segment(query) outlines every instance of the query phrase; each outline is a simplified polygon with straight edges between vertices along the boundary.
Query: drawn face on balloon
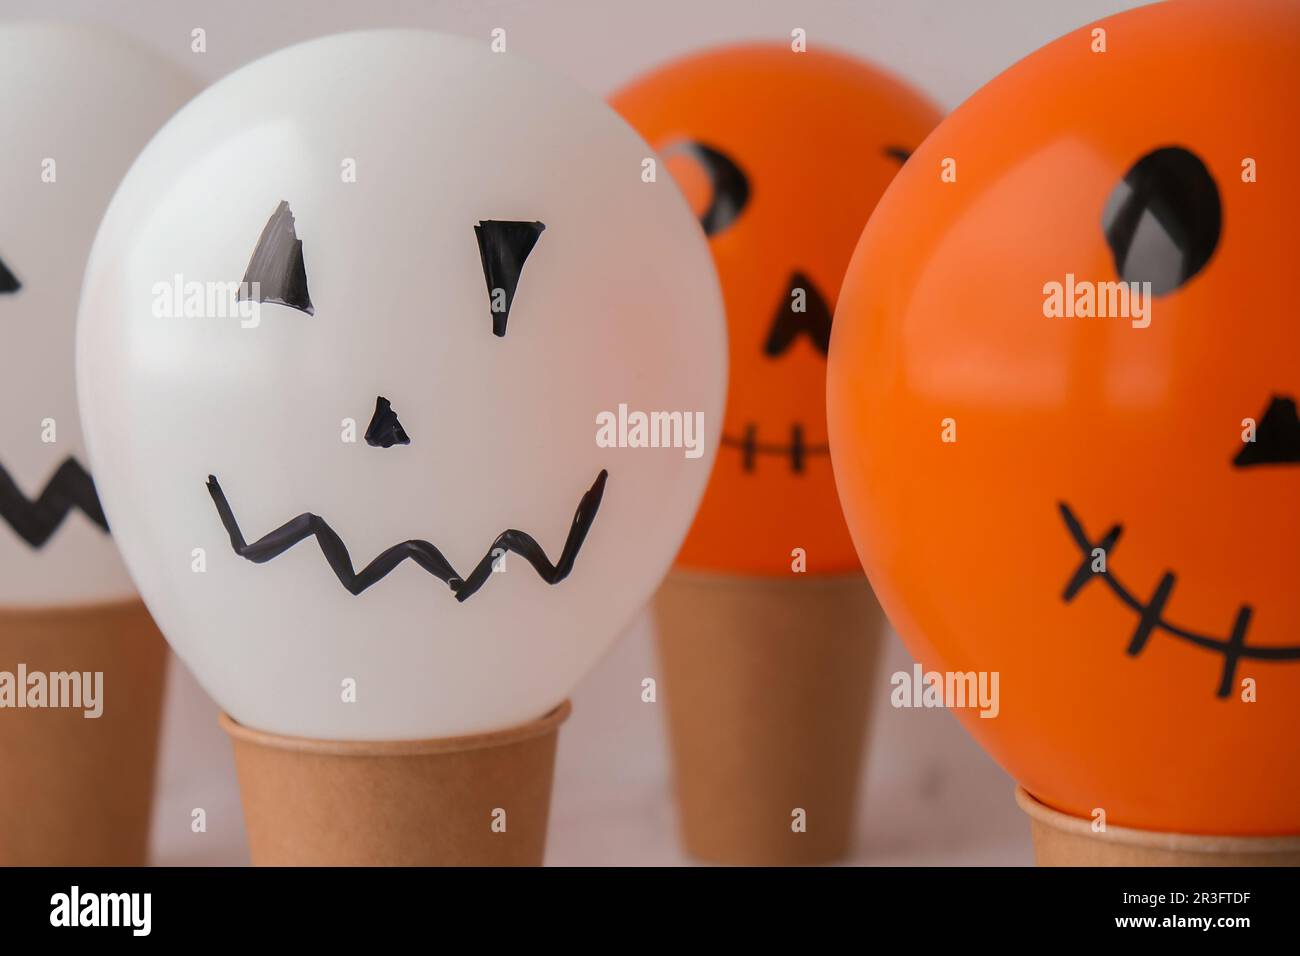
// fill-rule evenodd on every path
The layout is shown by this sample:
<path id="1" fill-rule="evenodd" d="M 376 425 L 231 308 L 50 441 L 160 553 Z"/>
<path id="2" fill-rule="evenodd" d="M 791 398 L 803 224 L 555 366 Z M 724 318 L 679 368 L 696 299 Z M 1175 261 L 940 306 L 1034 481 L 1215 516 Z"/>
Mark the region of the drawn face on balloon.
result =
<path id="1" fill-rule="evenodd" d="M 78 510 L 97 528 L 106 535 L 108 527 L 90 476 L 76 454 L 70 454 L 59 463 L 41 491 L 33 499 L 27 496 L 1 460 L 0 463 L 0 518 L 22 542 L 34 551 L 41 550 L 60 528 L 70 513 Z M 22 289 L 22 283 L 4 261 L 0 258 L 0 297 L 16 297 Z M 48 426 L 57 441 L 57 419 L 52 419 Z"/>
<path id="2" fill-rule="evenodd" d="M 893 77 L 854 59 L 829 53 L 793 53 L 787 46 L 739 46 L 690 57 L 651 73 L 616 95 L 613 105 L 659 150 L 664 166 L 686 192 L 708 237 L 723 287 L 730 331 L 730 386 L 722 449 L 704 502 L 677 563 L 689 567 L 757 573 L 790 573 L 793 548 L 803 548 L 809 571 L 825 573 L 854 570 L 859 566 L 838 508 L 826 443 L 824 388 L 825 362 L 838 286 L 853 247 L 876 202 L 910 152 L 939 120 L 935 109 Z"/>
<path id="3" fill-rule="evenodd" d="M 323 517 L 305 512 L 251 543 L 247 542 L 232 508 L 215 474 L 208 477 L 207 488 L 236 554 L 258 564 L 272 560 L 305 539 L 314 538 L 331 569 L 347 592 L 357 596 L 408 560 L 448 585 L 459 601 L 467 600 L 486 582 L 495 569 L 504 569 L 507 553 L 518 553 L 548 584 L 557 584 L 569 574 L 587 533 L 598 512 L 608 474 L 603 468 L 580 501 L 558 560 L 553 563 L 542 546 L 528 533 L 509 528 L 498 535 L 468 575 L 459 574 L 435 544 L 418 538 L 390 546 L 363 567 L 356 569 L 345 542 Z M 314 316 L 302 249 L 288 202 L 281 201 L 263 229 L 238 292 L 248 302 L 277 304 Z M 506 336 L 510 310 L 526 259 L 545 228 L 544 223 L 487 220 L 474 225 L 487 286 L 492 335 Z M 367 445 L 383 449 L 412 443 L 387 397 L 376 396 L 374 411 L 363 437 Z"/>
<path id="4" fill-rule="evenodd" d="M 941 126 L 899 180 L 882 201 L 848 272 L 832 345 L 828 401 L 837 479 L 863 562 L 893 622 L 927 669 L 1000 672 L 1003 704 L 996 720 L 966 716 L 972 730 L 1036 798 L 1081 817 L 1102 806 L 1112 824 L 1201 833 L 1290 833 L 1300 829 L 1300 767 L 1292 738 L 1300 710 L 1300 509 L 1299 333 L 1287 282 L 1298 199 L 1285 180 L 1259 172 L 1294 155 L 1300 139 L 1286 109 L 1238 110 L 1231 104 L 1299 89 L 1300 20 L 1282 5 L 1246 3 L 1225 26 L 1212 3 L 1146 8 L 1105 21 L 1113 47 L 1104 58 L 1090 52 L 1087 30 L 1061 39 L 992 82 Z M 1121 100 L 1131 121 L 1079 124 L 1096 104 Z M 930 179 L 944 157 L 958 157 L 954 189 Z M 1198 81 L 1175 78 L 1187 48 L 1198 50 Z M 1236 73 L 1248 78 L 1228 95 L 1211 79 Z M 986 129 L 1000 121 L 1016 134 L 989 138 Z"/>
<path id="5" fill-rule="evenodd" d="M 475 43 L 416 31 L 378 31 L 316 40 L 262 59 L 204 92 L 143 153 L 106 218 L 89 271 L 79 342 L 81 391 L 105 509 L 162 631 L 230 715 L 258 729 L 311 736 L 397 738 L 467 733 L 529 721 L 558 704 L 653 589 L 670 562 L 701 494 L 720 428 L 725 375 L 725 323 L 706 245 L 676 187 L 640 181 L 647 146 L 599 100 L 513 57 L 494 56 Z M 704 413 L 701 457 L 678 447 L 602 447 L 597 421 L 624 403 L 632 410 Z M 337 706 L 342 679 L 357 681 L 358 707 Z M 383 108 L 339 110 L 340 99 Z"/>
<path id="6" fill-rule="evenodd" d="M 0 26 L 0 261 L 0 607 L 98 604 L 135 598 L 135 590 L 117 554 L 88 467 L 77 409 L 74 372 L 74 332 L 82 275 L 95 230 L 118 182 L 147 140 L 193 92 L 193 82 L 168 63 L 108 32 L 63 24 L 30 23 Z"/>

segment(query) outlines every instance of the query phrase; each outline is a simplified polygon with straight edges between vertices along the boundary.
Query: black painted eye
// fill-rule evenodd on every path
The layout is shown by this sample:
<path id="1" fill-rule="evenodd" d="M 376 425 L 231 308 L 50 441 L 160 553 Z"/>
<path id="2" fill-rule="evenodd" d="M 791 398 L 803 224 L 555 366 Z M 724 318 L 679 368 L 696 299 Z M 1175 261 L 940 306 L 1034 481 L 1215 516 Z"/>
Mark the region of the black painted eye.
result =
<path id="1" fill-rule="evenodd" d="M 2 259 L 0 259 L 0 294 L 14 293 L 21 289 L 21 284 L 13 273 L 11 272 Z"/>
<path id="2" fill-rule="evenodd" d="M 1295 400 L 1284 396 L 1274 396 L 1264 414 L 1258 421 L 1254 442 L 1246 442 L 1232 463 L 1237 467 L 1247 467 L 1272 464 L 1300 464 L 1300 421 Z"/>
<path id="3" fill-rule="evenodd" d="M 247 268 L 238 298 L 259 302 L 281 304 L 314 316 L 314 308 L 310 300 L 303 256 L 302 243 L 296 236 L 294 217 L 287 202 L 281 201 L 263 229 Z"/>
<path id="4" fill-rule="evenodd" d="M 1102 217 L 1102 226 L 1121 280 L 1132 282 L 1150 282 L 1152 293 L 1163 294 L 1178 289 L 1206 265 L 1218 244 L 1221 228 L 1221 203 L 1215 180 L 1199 157 L 1183 147 L 1162 147 L 1139 158 L 1110 195 Z"/>
<path id="5" fill-rule="evenodd" d="M 744 210 L 750 197 L 750 188 L 748 179 L 737 163 L 720 150 L 699 142 L 686 140 L 671 144 L 662 150 L 663 157 L 686 156 L 698 163 L 702 168 L 710 184 L 711 194 L 708 206 L 698 217 L 705 234 L 711 237 L 729 228 Z"/>
<path id="6" fill-rule="evenodd" d="M 817 349 L 824 357 L 828 352 L 832 321 L 832 312 L 813 282 L 801 272 L 795 272 L 791 277 L 786 295 L 777 309 L 764 346 L 764 354 L 770 357 L 778 357 L 788 350 L 799 335 L 806 334 Z"/>
<path id="7" fill-rule="evenodd" d="M 889 146 L 884 149 L 884 154 L 888 157 L 895 160 L 901 165 L 905 163 L 912 155 L 911 151 L 899 146 Z"/>
<path id="8" fill-rule="evenodd" d="M 364 436 L 367 444 L 373 447 L 388 448 L 396 444 L 407 445 L 411 440 L 401 424 L 389 401 L 382 396 L 378 396 L 374 413 Z"/>
<path id="9" fill-rule="evenodd" d="M 509 313 L 525 262 L 546 227 L 542 222 L 483 220 L 474 226 L 488 289 L 494 336 L 505 337 Z"/>

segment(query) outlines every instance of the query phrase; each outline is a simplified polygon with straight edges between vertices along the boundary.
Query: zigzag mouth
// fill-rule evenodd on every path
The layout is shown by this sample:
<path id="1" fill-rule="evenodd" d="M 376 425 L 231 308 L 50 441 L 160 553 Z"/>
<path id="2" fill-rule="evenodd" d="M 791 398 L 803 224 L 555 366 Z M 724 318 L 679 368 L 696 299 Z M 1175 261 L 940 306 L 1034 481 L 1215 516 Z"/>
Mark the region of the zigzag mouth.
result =
<path id="1" fill-rule="evenodd" d="M 439 550 L 430 542 L 420 539 L 409 540 L 386 549 L 357 573 L 344 542 L 323 518 L 310 512 L 301 514 L 251 544 L 246 543 L 232 510 L 215 476 L 208 476 L 207 487 L 236 554 L 258 564 L 271 560 L 306 538 L 315 537 L 322 553 L 341 584 L 353 595 L 359 595 L 408 559 L 448 585 L 459 602 L 463 602 L 479 590 L 492 573 L 495 560 L 507 551 L 515 552 L 529 562 L 540 577 L 549 584 L 556 585 L 568 576 L 599 508 L 607 478 L 607 471 L 602 470 L 589 490 L 584 493 L 577 508 L 559 560 L 553 565 L 539 543 L 527 533 L 511 529 L 502 532 L 468 576 L 461 576 Z"/>
<path id="2" fill-rule="evenodd" d="M 784 443 L 758 442 L 757 437 L 757 425 L 751 423 L 746 426 L 743 438 L 737 438 L 724 434 L 720 443 L 725 447 L 739 448 L 742 452 L 742 467 L 747 472 L 755 472 L 757 456 L 761 455 L 785 457 L 789 459 L 791 472 L 804 473 L 807 457 L 830 454 L 828 443 L 807 444 L 804 438 L 803 425 L 796 423 L 791 427 L 790 442 Z"/>
<path id="3" fill-rule="evenodd" d="M 74 457 L 69 456 L 58 467 L 36 499 L 28 499 L 14 481 L 7 470 L 0 466 L 0 515 L 33 550 L 43 547 L 73 509 L 79 509 L 106 534 L 110 531 L 91 476 Z"/>
<path id="4" fill-rule="evenodd" d="M 1247 646 L 1245 637 L 1254 611 L 1247 603 L 1239 607 L 1229 636 L 1222 638 L 1198 633 L 1171 623 L 1162 616 L 1177 578 L 1172 572 L 1165 572 L 1148 602 L 1141 602 L 1109 569 L 1113 549 L 1122 533 L 1122 525 L 1115 524 L 1097 543 L 1091 540 L 1067 504 L 1060 502 L 1058 507 L 1068 532 L 1082 553 L 1082 560 L 1067 585 L 1062 596 L 1065 603 L 1069 604 L 1093 577 L 1099 577 L 1120 602 L 1138 614 L 1138 621 L 1127 648 L 1127 655 L 1137 657 L 1154 633 L 1161 631 L 1179 640 L 1223 655 L 1223 668 L 1216 696 L 1225 699 L 1233 688 L 1238 660 L 1292 661 L 1300 659 L 1300 646 Z M 1100 549 L 1106 557 L 1106 571 L 1093 571 L 1093 549 Z"/>

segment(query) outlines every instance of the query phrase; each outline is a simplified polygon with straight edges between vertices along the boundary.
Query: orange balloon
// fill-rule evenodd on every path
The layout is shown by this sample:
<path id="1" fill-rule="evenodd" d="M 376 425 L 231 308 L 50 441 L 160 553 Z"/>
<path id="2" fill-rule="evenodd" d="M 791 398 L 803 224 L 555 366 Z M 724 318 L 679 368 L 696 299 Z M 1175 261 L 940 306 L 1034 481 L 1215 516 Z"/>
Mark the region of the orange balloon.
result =
<path id="1" fill-rule="evenodd" d="M 828 378 L 830 437 L 840 492 L 858 552 L 894 625 L 925 669 L 999 672 L 1000 712 L 992 719 L 958 711 L 972 733 L 1038 800 L 1083 818 L 1102 808 L 1109 824 L 1178 832 L 1255 835 L 1300 833 L 1300 421 L 1300 324 L 1289 289 L 1295 279 L 1300 88 L 1300 5 L 1288 1 L 1187 2 L 1126 12 L 1060 38 L 999 76 L 950 116 L 917 151 L 881 202 L 855 253 L 837 311 Z"/>
<path id="2" fill-rule="evenodd" d="M 730 337 L 730 386 L 721 448 L 697 518 L 677 560 L 680 567 L 761 574 L 789 574 L 793 548 L 804 548 L 809 573 L 833 573 L 860 569 L 836 497 L 825 432 L 825 352 L 839 284 L 863 225 L 905 158 L 938 121 L 938 112 L 916 93 L 884 72 L 849 57 L 825 52 L 794 53 L 788 46 L 746 45 L 694 55 L 649 73 L 615 96 L 612 104 L 663 157 L 663 163 L 693 204 L 709 237 L 724 294 Z"/>

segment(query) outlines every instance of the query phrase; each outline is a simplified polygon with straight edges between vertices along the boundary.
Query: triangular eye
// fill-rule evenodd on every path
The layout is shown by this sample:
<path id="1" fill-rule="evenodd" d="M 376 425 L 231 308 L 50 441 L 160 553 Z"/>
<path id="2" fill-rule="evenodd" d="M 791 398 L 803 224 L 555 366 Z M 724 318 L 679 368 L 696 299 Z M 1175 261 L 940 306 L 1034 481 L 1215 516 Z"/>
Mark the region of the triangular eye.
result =
<path id="1" fill-rule="evenodd" d="M 1300 418 L 1297 414 L 1296 402 L 1290 397 L 1274 396 L 1263 416 L 1258 423 L 1254 442 L 1246 442 L 1232 463 L 1237 467 L 1246 467 L 1271 464 L 1300 464 Z"/>
<path id="2" fill-rule="evenodd" d="M 364 435 L 367 444 L 373 447 L 388 448 L 396 444 L 406 445 L 410 443 L 410 439 L 392 408 L 390 402 L 385 398 L 379 395 L 372 419 Z"/>
<path id="3" fill-rule="evenodd" d="M 1216 183 L 1203 162 L 1192 151 L 1179 147 L 1163 147 L 1146 154 L 1137 161 L 1111 193 L 1102 216 L 1102 225 L 1119 277 L 1128 282 L 1150 282 L 1153 294 L 1164 294 L 1181 287 L 1207 264 L 1219 241 L 1221 226 L 1221 205 Z"/>
<path id="4" fill-rule="evenodd" d="M 483 220 L 474 226 L 489 294 L 494 334 L 499 337 L 505 337 L 510 309 L 526 260 L 546 227 L 542 222 Z"/>
<path id="5" fill-rule="evenodd" d="M 281 201 L 263 229 L 247 268 L 239 294 L 241 299 L 284 305 L 314 316 L 314 309 L 309 295 L 301 241 L 296 236 L 294 217 L 287 202 Z"/>
<path id="6" fill-rule="evenodd" d="M 741 214 L 749 202 L 751 191 L 748 177 L 734 160 L 718 148 L 696 141 L 686 140 L 670 144 L 661 151 L 665 160 L 684 157 L 698 164 L 708 182 L 709 190 L 707 205 L 699 214 L 699 221 L 707 236 L 712 237 L 728 229 Z"/>
<path id="7" fill-rule="evenodd" d="M 13 273 L 8 269 L 3 260 L 0 260 L 0 294 L 15 293 L 21 289 L 21 284 Z"/>

